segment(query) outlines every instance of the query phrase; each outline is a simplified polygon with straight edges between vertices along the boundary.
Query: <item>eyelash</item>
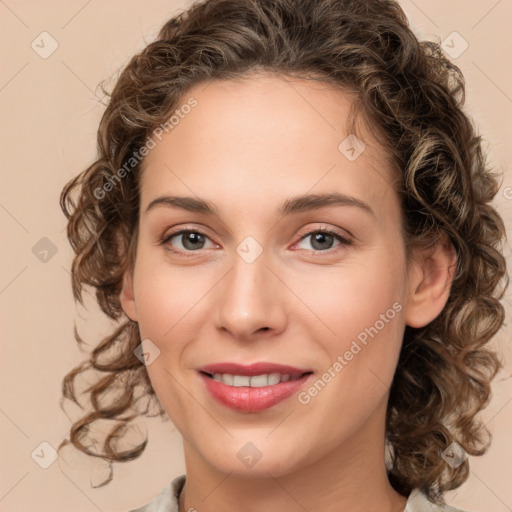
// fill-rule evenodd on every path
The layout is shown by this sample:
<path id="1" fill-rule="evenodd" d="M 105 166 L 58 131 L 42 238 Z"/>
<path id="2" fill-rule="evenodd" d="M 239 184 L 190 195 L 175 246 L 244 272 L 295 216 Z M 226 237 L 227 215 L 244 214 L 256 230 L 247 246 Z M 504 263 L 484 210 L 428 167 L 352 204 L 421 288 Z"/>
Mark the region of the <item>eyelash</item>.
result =
<path id="1" fill-rule="evenodd" d="M 342 246 L 348 246 L 352 245 L 352 241 L 336 232 L 326 228 L 317 228 L 302 235 L 298 243 L 312 235 L 319 233 L 331 235 L 337 239 L 340 243 L 337 247 Z M 196 229 L 182 229 L 164 236 L 160 241 L 160 245 L 166 245 L 172 238 L 185 233 L 192 233 L 199 234 L 209 239 L 207 235 L 201 231 Z M 182 257 L 192 257 L 201 250 L 193 251 L 184 251 L 173 249 L 168 249 Z M 331 253 L 336 251 L 336 248 L 332 248 L 324 251 L 311 249 L 310 252 L 316 255 L 323 253 Z"/>

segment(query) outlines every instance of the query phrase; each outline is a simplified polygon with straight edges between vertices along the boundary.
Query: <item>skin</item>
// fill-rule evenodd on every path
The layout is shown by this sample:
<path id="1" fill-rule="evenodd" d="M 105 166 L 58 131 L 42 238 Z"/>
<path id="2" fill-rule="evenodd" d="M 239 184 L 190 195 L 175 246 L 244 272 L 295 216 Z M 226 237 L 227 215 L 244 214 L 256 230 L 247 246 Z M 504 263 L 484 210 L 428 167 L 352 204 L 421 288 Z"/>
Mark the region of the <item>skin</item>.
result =
<path id="1" fill-rule="evenodd" d="M 318 82 L 257 74 L 240 81 L 217 81 L 197 85 L 184 94 L 182 104 L 192 95 L 199 104 L 149 152 L 143 164 L 138 244 L 134 270 L 126 273 L 120 299 L 127 315 L 139 324 L 141 339 L 150 339 L 161 353 L 146 369 L 158 398 L 183 437 L 187 479 L 180 501 L 180 512 L 194 508 L 201 512 L 334 510 L 396 512 L 404 509 L 407 498 L 396 493 L 388 482 L 384 462 L 385 417 L 388 394 L 399 355 L 405 324 L 419 328 L 437 317 L 448 299 L 455 256 L 452 246 L 439 244 L 428 252 L 417 251 L 408 263 L 400 230 L 402 211 L 393 183 L 397 175 L 384 151 L 362 125 L 358 137 L 365 142 L 365 150 L 352 162 L 337 147 L 349 135 L 346 126 L 352 99 L 346 94 Z M 263 361 L 313 369 L 316 380 L 351 347 L 358 334 L 374 324 L 395 303 L 402 307 L 318 394 L 305 405 L 294 396 L 263 412 L 247 413 L 231 410 L 212 400 L 195 369 L 208 363 L 230 361 L 246 364 Z M 370 205 L 373 215 L 358 207 L 332 205 L 283 217 L 277 211 L 285 200 L 300 195 L 334 192 L 350 195 Z M 148 205 L 162 195 L 202 197 L 216 206 L 218 215 L 205 215 L 159 204 L 146 212 Z M 264 251 L 253 263 L 247 263 L 235 250 L 248 235 L 254 238 Z M 250 468 L 242 464 L 236 453 L 249 441 L 262 453 L 259 461 Z M 178 235 L 161 245 L 161 238 L 181 229 L 198 230 L 206 236 L 202 245 Z M 325 226 L 353 243 L 344 246 L 336 237 L 315 243 L 315 231 Z"/>

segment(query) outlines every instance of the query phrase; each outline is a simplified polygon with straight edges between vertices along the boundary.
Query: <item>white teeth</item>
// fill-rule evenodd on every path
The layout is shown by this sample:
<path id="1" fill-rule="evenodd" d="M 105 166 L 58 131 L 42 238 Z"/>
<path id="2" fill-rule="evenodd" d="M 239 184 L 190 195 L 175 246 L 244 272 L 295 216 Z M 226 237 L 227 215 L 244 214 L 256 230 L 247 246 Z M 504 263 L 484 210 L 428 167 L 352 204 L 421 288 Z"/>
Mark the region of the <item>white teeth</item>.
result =
<path id="1" fill-rule="evenodd" d="M 215 373 L 212 378 L 218 382 L 222 382 L 225 384 L 236 387 L 261 387 L 275 385 L 281 382 L 287 382 L 291 380 L 297 380 L 298 376 L 293 378 L 288 374 L 273 373 L 254 376 L 247 376 Z"/>
<path id="2" fill-rule="evenodd" d="M 252 376 L 250 380 L 250 386 L 253 387 L 263 387 L 268 385 L 268 379 L 266 375 L 260 375 L 258 376 Z"/>
<path id="3" fill-rule="evenodd" d="M 281 375 L 278 373 L 272 373 L 268 375 L 268 384 L 270 385 L 274 385 L 280 382 Z"/>
<path id="4" fill-rule="evenodd" d="M 250 385 L 250 380 L 252 379 L 248 376 L 244 376 L 234 375 L 233 378 L 233 386 L 237 387 L 248 386 Z"/>
<path id="5" fill-rule="evenodd" d="M 220 377 L 222 377 L 222 380 L 225 384 L 233 386 L 234 384 L 234 375 L 224 374 Z"/>

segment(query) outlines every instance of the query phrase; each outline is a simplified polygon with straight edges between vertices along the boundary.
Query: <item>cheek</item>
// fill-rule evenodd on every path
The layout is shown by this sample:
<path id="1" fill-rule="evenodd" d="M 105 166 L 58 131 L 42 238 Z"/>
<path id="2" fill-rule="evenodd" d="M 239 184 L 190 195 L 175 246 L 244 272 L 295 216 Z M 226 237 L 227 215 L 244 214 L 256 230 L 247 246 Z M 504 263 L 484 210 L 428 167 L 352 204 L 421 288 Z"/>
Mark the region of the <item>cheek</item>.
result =
<path id="1" fill-rule="evenodd" d="M 404 270 L 400 260 L 376 256 L 373 260 L 365 259 L 365 261 L 347 266 L 346 270 L 341 268 L 323 278 L 299 283 L 299 295 L 307 298 L 307 304 L 313 312 L 318 313 L 318 317 L 331 334 L 333 339 L 344 340 L 355 338 L 361 332 L 377 323 L 377 327 L 382 327 L 382 321 L 387 326 L 393 322 L 385 322 L 390 319 L 395 320 L 402 307 L 404 284 Z M 380 319 L 383 314 L 384 320 Z"/>
<path id="2" fill-rule="evenodd" d="M 366 397 L 363 401 L 368 407 L 383 394 L 392 382 L 404 333 L 403 305 L 405 285 L 405 261 L 400 251 L 382 251 L 349 266 L 349 271 L 338 270 L 337 274 L 322 282 L 324 286 L 308 286 L 309 291 L 303 289 L 302 293 L 308 297 L 308 306 L 321 318 L 322 346 L 328 357 L 326 368 L 336 375 L 331 391 L 339 393 L 334 402 L 345 405 L 349 403 L 355 408 L 363 406 L 361 400 L 350 397 Z M 310 336 L 319 339 L 319 321 L 315 318 L 310 324 Z M 337 361 L 336 369 L 331 367 Z"/>
<path id="3" fill-rule="evenodd" d="M 353 266 L 345 276 L 342 272 L 328 281 L 330 286 L 328 295 L 317 292 L 309 295 L 311 310 L 318 311 L 323 326 L 328 325 L 329 331 L 322 329 L 325 334 L 319 336 L 319 322 L 315 317 L 308 325 L 309 338 L 321 344 L 321 348 L 326 356 L 318 379 L 300 395 L 299 402 L 311 408 L 310 416 L 317 429 L 327 429 L 326 438 L 339 439 L 357 430 L 376 409 L 381 406 L 392 382 L 400 351 L 404 328 L 402 293 L 403 267 L 383 258 L 379 258 L 382 264 Z M 319 425 L 327 418 L 341 418 L 347 418 L 342 426 L 334 420 L 329 427 Z M 346 416 L 350 410 L 350 419 Z"/>
<path id="4" fill-rule="evenodd" d="M 159 258 L 148 258 L 144 261 L 144 254 L 141 253 L 140 264 L 135 270 L 134 280 L 135 296 L 139 325 L 141 336 L 152 338 L 162 343 L 170 339 L 180 340 L 175 334 L 188 323 L 192 321 L 195 315 L 199 310 L 201 301 L 212 287 L 214 283 L 210 284 L 211 279 L 206 272 L 202 272 L 195 267 L 172 266 Z"/>
<path id="5" fill-rule="evenodd" d="M 149 338 L 159 350 L 159 356 L 147 368 L 151 384 L 160 402 L 177 428 L 182 431 L 186 430 L 187 422 L 200 421 L 193 415 L 201 413 L 190 407 L 189 397 L 182 389 L 183 375 L 180 366 L 190 335 L 190 325 L 195 322 L 201 299 L 208 292 L 207 284 L 191 268 L 173 267 L 167 263 L 140 252 L 139 265 L 135 270 L 134 279 L 135 297 L 141 339 Z"/>

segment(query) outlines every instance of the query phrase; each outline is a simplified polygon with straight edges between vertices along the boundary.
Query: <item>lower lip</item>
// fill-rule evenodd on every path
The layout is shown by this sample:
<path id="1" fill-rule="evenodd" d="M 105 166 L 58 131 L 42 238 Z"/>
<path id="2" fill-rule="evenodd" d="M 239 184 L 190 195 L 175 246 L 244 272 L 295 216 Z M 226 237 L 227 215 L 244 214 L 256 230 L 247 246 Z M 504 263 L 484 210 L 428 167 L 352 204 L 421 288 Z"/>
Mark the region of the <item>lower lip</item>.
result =
<path id="1" fill-rule="evenodd" d="M 297 392 L 313 374 L 308 374 L 304 375 L 297 380 L 279 383 L 275 385 L 260 387 L 250 387 L 246 386 L 238 387 L 230 386 L 215 380 L 202 373 L 200 373 L 208 391 L 219 403 L 232 409 L 247 412 L 257 412 L 265 410 L 285 400 Z"/>

